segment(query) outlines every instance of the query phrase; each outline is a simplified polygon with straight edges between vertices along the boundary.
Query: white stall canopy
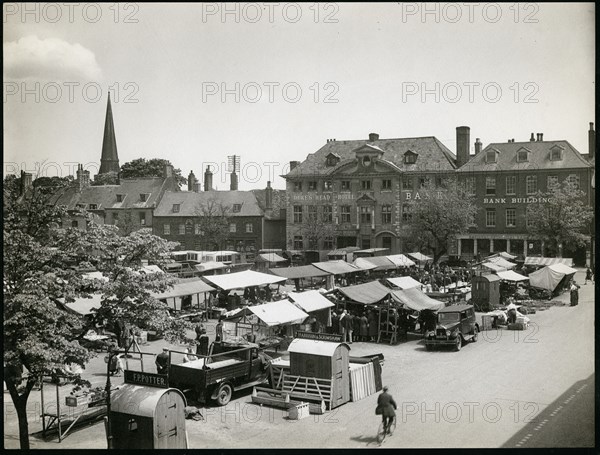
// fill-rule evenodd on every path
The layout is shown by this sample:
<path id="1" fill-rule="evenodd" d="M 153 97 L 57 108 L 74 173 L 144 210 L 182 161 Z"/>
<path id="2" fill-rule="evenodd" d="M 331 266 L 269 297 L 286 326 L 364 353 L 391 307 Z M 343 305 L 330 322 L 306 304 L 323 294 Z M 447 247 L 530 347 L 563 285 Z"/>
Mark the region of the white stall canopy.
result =
<path id="1" fill-rule="evenodd" d="M 431 298 L 418 289 L 416 288 L 409 288 L 411 289 L 391 291 L 391 295 L 395 302 L 400 303 L 409 308 L 417 311 L 421 311 L 426 309 L 434 311 L 438 311 L 445 306 L 444 302 L 439 301 Z"/>
<path id="2" fill-rule="evenodd" d="M 312 264 L 316 267 L 331 274 L 336 275 L 348 273 L 358 272 L 362 270 L 342 260 L 336 260 L 334 261 L 316 262 Z"/>
<path id="3" fill-rule="evenodd" d="M 556 264 L 563 264 L 570 267 L 574 264 L 573 263 L 572 258 L 559 258 L 537 257 L 532 257 L 530 256 L 525 258 L 524 265 L 531 265 L 546 266 Z"/>
<path id="4" fill-rule="evenodd" d="M 398 267 L 407 267 L 414 266 L 416 265 L 414 261 L 413 261 L 403 254 L 395 254 L 397 255 L 392 255 L 384 256 L 394 263 Z"/>
<path id="5" fill-rule="evenodd" d="M 421 289 L 422 283 L 421 283 L 409 276 L 405 276 L 401 277 L 387 278 L 388 282 L 401 289 L 405 289 L 416 288 Z"/>
<path id="6" fill-rule="evenodd" d="M 298 306 L 303 310 L 308 313 L 319 310 L 329 308 L 335 305 L 317 290 L 311 290 L 299 293 L 292 292 L 288 293 L 288 299 Z"/>
<path id="7" fill-rule="evenodd" d="M 508 271 L 503 271 L 497 272 L 498 277 L 503 280 L 510 281 L 521 281 L 528 280 L 529 278 L 520 274 L 517 273 L 511 270 L 506 270 Z"/>
<path id="8" fill-rule="evenodd" d="M 287 300 L 281 300 L 283 301 L 271 302 L 265 304 L 250 306 L 245 308 L 257 316 L 257 318 L 269 326 L 274 326 L 292 323 L 302 323 L 309 315 Z"/>
<path id="9" fill-rule="evenodd" d="M 430 257 L 422 254 L 423 253 L 417 252 L 413 252 L 415 253 L 407 253 L 410 257 L 420 262 L 424 262 L 431 261 L 434 259 Z"/>
<path id="10" fill-rule="evenodd" d="M 285 282 L 286 278 L 249 270 L 237 272 L 227 274 L 203 277 L 203 279 L 211 283 L 224 290 L 240 289 L 255 286 L 261 286 Z"/>

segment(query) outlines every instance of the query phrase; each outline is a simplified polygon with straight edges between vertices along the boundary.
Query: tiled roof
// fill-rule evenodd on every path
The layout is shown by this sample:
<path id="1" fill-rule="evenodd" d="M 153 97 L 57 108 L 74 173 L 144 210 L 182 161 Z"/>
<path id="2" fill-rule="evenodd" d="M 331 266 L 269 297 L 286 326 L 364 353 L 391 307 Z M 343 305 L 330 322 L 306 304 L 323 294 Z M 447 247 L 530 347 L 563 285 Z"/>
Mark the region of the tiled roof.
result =
<path id="1" fill-rule="evenodd" d="M 167 180 L 168 179 L 156 177 L 154 178 L 143 178 L 121 179 L 119 185 L 107 185 L 89 186 L 84 188 L 80 191 L 77 182 L 63 192 L 55 196 L 56 205 L 65 205 L 69 211 L 75 209 L 77 204 L 85 204 L 88 209 L 90 204 L 95 204 L 98 210 L 115 209 L 148 208 L 153 208 Z M 140 194 L 149 194 L 145 202 L 141 201 Z M 118 193 L 124 196 L 122 202 L 117 202 L 117 197 Z"/>
<path id="2" fill-rule="evenodd" d="M 275 190 L 274 188 L 273 193 L 272 206 L 273 204 L 271 215 L 267 218 L 274 219 L 279 219 L 284 215 L 282 211 L 286 208 L 286 190 Z M 265 210 L 265 197 L 266 189 L 258 189 L 256 190 L 251 190 L 254 194 L 258 202 L 261 209 Z"/>
<path id="3" fill-rule="evenodd" d="M 485 171 L 520 170 L 557 169 L 555 170 L 570 168 L 587 168 L 591 166 L 569 142 L 564 140 L 557 141 L 537 141 L 502 143 L 492 143 L 487 146 L 481 152 L 474 156 L 463 166 L 457 171 L 462 172 Z M 562 160 L 550 160 L 551 149 L 557 146 L 563 149 Z M 496 163 L 485 163 L 486 151 L 493 150 L 497 151 Z M 529 151 L 527 162 L 517 162 L 517 152 L 522 149 L 525 149 Z"/>
<path id="4" fill-rule="evenodd" d="M 228 216 L 262 216 L 263 213 L 253 192 L 249 191 L 216 191 L 204 191 L 196 192 L 180 191 L 178 192 L 168 191 L 164 193 L 163 197 L 154 212 L 154 217 L 167 216 L 172 216 L 176 217 L 185 216 L 199 216 L 200 207 L 207 204 L 213 200 L 225 207 L 229 207 L 229 212 Z M 233 212 L 234 203 L 241 205 L 239 212 Z M 179 203 L 179 212 L 173 212 L 173 206 Z"/>
<path id="5" fill-rule="evenodd" d="M 374 142 L 363 140 L 329 141 L 320 149 L 316 152 L 308 155 L 306 160 L 288 173 L 285 177 L 297 177 L 313 175 L 330 175 L 342 166 L 354 160 L 354 151 L 366 145 L 375 150 L 379 149 L 383 151 L 382 159 L 392 163 L 403 171 L 443 171 L 455 169 L 455 155 L 435 137 L 419 137 L 413 138 L 379 139 Z M 419 155 L 415 164 L 404 164 L 404 154 L 409 150 Z M 326 166 L 326 157 L 331 153 L 337 154 L 341 159 L 336 166 Z"/>

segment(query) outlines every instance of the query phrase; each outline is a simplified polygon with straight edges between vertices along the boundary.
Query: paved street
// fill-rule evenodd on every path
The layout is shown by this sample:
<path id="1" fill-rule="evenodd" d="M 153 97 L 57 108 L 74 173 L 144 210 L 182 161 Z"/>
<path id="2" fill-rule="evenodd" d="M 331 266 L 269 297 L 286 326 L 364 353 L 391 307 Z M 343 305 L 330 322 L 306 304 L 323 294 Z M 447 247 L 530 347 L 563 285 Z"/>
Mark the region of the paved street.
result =
<path id="1" fill-rule="evenodd" d="M 467 343 L 460 352 L 442 351 L 427 352 L 421 340 L 415 337 L 398 346 L 352 343 L 351 355 L 363 355 L 381 352 L 385 355 L 383 377 L 398 405 L 398 425 L 395 434 L 385 442 L 385 447 L 415 448 L 420 447 L 458 448 L 471 447 L 555 447 L 594 446 L 594 318 L 593 285 L 581 285 L 579 307 L 559 306 L 531 315 L 532 324 L 526 332 L 496 331 L 483 332 L 476 343 Z M 376 394 L 356 403 L 348 403 L 323 416 L 314 416 L 298 421 L 287 420 L 284 411 L 253 405 L 248 393 L 237 394 L 225 408 L 204 408 L 205 421 L 186 421 L 190 448 L 258 447 L 374 447 L 379 418 L 374 413 Z M 32 448 L 106 448 L 106 440 L 102 422 L 72 433 L 60 444 L 55 440 L 45 441 L 32 437 Z M 18 448 L 16 417 L 8 393 L 4 391 L 5 407 L 5 448 Z M 105 383 L 105 365 L 101 354 L 86 368 L 86 374 L 97 386 Z M 39 418 L 39 391 L 33 391 L 29 404 L 31 411 L 30 432 L 41 430 Z M 150 350 L 158 353 L 164 342 L 151 342 Z M 583 283 L 583 272 L 576 275 L 578 283 Z M 47 384 L 48 397 L 54 390 Z M 567 293 L 559 299 L 567 301 Z"/>

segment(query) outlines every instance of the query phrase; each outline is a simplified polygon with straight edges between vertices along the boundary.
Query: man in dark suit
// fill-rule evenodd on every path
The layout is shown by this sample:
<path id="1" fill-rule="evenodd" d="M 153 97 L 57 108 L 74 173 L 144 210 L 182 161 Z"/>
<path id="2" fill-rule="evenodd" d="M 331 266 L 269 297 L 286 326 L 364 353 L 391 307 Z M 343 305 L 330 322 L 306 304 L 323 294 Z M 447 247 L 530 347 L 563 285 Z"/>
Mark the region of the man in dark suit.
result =
<path id="1" fill-rule="evenodd" d="M 382 419 L 384 427 L 384 432 L 389 435 L 389 428 L 395 417 L 395 411 L 397 407 L 396 403 L 393 398 L 388 392 L 388 387 L 384 385 L 382 393 L 378 396 L 377 408 L 381 411 Z"/>

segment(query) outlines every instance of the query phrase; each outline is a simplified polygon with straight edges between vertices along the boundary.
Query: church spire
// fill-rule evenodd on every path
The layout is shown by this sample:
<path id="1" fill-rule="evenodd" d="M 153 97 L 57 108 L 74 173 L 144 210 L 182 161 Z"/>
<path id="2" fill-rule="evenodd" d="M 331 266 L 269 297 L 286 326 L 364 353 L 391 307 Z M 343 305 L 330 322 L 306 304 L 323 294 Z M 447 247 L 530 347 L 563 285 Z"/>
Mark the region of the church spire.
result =
<path id="1" fill-rule="evenodd" d="M 120 171 L 116 140 L 110 98 L 110 91 L 108 97 L 107 107 L 104 130 L 101 159 L 99 174 L 105 174 L 109 172 L 118 172 Z"/>

